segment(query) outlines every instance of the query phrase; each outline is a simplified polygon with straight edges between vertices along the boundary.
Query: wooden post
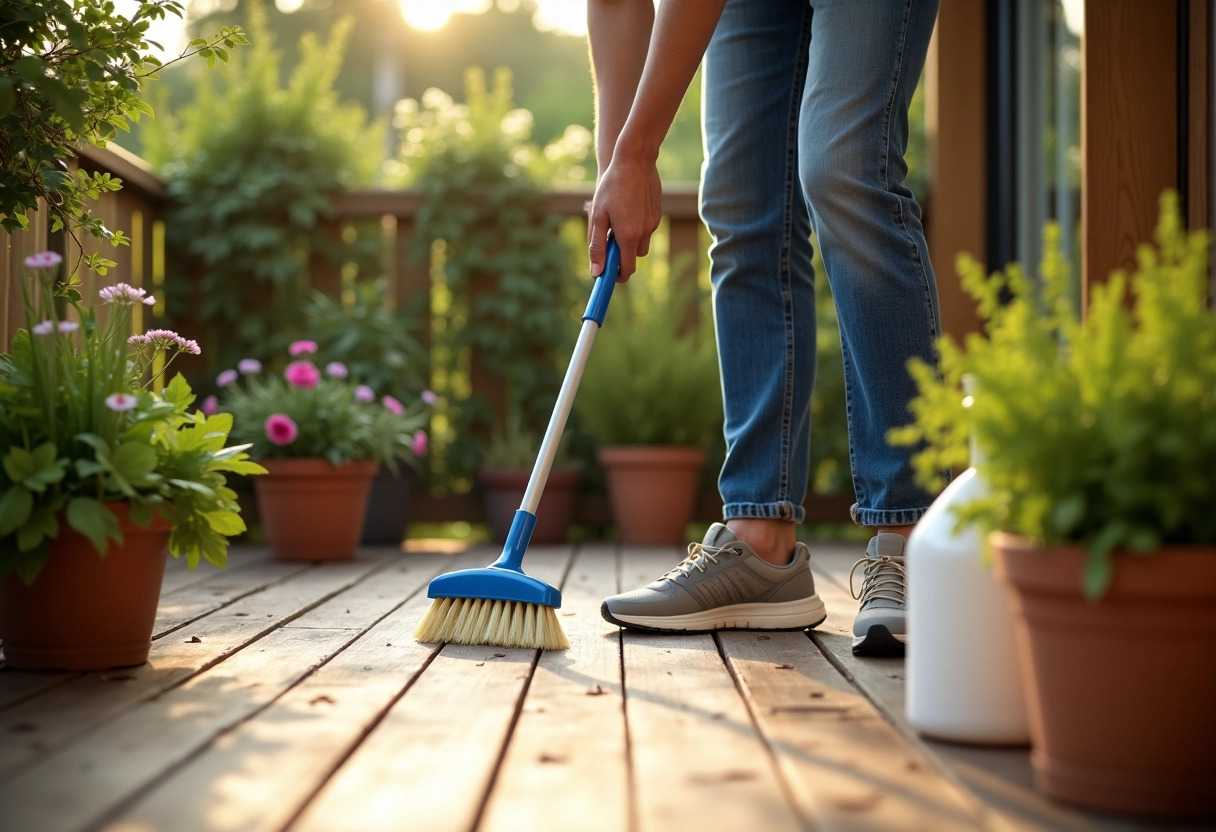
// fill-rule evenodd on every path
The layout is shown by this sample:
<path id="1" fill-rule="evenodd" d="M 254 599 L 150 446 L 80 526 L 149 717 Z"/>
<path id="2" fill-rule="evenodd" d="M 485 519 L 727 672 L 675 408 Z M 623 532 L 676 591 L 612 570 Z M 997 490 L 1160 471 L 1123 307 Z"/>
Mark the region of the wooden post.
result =
<path id="1" fill-rule="evenodd" d="M 1082 74 L 1082 148 L 1084 176 L 1082 186 L 1082 304 L 1087 306 L 1089 285 L 1106 280 L 1112 270 L 1134 268 L 1136 246 L 1151 240 L 1158 215 L 1158 199 L 1164 189 L 1177 187 L 1178 163 L 1178 64 L 1177 0 L 1086 0 Z"/>
<path id="2" fill-rule="evenodd" d="M 986 105 L 985 4 L 967 0 L 942 0 L 926 66 L 926 126 L 929 142 L 933 215 L 927 229 L 930 252 L 936 275 L 943 332 L 959 338 L 980 328 L 974 302 L 963 290 L 954 264 L 958 254 L 965 251 L 982 262 L 986 260 L 986 170 L 985 109 Z"/>

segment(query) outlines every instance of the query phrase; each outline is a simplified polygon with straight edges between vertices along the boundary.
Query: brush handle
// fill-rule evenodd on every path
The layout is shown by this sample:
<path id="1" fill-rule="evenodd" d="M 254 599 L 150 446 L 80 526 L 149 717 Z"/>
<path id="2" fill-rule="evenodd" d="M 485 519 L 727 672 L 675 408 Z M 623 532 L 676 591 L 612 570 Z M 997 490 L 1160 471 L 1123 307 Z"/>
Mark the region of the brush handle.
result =
<path id="1" fill-rule="evenodd" d="M 600 276 L 595 279 L 580 333 L 519 510 L 515 514 L 502 555 L 493 565 L 518 570 L 536 522 L 536 512 L 551 469 L 598 329 L 602 326 L 620 270 L 620 253 L 618 245 L 610 232 L 607 241 L 605 267 Z"/>

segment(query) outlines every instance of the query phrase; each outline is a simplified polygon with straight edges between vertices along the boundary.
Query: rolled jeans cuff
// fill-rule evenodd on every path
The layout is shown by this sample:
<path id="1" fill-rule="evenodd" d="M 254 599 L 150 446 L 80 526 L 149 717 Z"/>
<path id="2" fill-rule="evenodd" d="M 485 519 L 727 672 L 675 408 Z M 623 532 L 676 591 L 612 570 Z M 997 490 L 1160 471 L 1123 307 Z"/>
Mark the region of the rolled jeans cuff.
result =
<path id="1" fill-rule="evenodd" d="M 772 519 L 788 521 L 798 525 L 805 521 L 805 510 L 803 506 L 789 501 L 780 501 L 772 503 L 749 503 L 741 502 L 724 504 L 723 515 L 724 520 L 748 518 L 755 519 Z"/>
<path id="2" fill-rule="evenodd" d="M 856 503 L 850 507 L 850 516 L 858 526 L 867 527 L 890 527 L 910 525 L 915 524 L 928 511 L 928 506 L 913 509 L 891 510 L 886 511 L 869 509 L 863 509 Z"/>

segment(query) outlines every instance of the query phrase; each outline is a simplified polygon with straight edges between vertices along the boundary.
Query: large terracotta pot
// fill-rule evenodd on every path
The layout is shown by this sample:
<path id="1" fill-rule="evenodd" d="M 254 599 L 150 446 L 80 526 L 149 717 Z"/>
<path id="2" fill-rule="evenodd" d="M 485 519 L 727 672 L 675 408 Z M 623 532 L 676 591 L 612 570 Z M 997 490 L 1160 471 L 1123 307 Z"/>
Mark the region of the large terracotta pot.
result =
<path id="1" fill-rule="evenodd" d="M 268 473 L 255 479 L 261 518 L 272 556 L 282 560 L 328 561 L 353 559 L 358 548 L 371 481 L 379 467 L 375 461 L 362 460 L 336 465 L 319 458 L 259 459 Z"/>
<path id="2" fill-rule="evenodd" d="M 128 520 L 128 503 L 116 502 L 107 505 L 119 519 L 124 543 L 111 543 L 103 559 L 90 541 L 61 521 L 58 537 L 50 541 L 48 562 L 29 587 L 13 574 L 0 581 L 0 637 L 7 666 L 27 670 L 53 669 L 87 671 L 143 664 L 147 661 L 172 525 L 157 515 L 147 528 L 140 528 Z"/>
<path id="3" fill-rule="evenodd" d="M 990 538 L 999 575 L 1011 585 L 1033 746 L 1032 761 L 1038 786 L 1050 796 L 1101 811 L 1162 816 L 1216 815 L 1216 612 L 1216 547 L 1167 547 L 1147 555 L 1116 553 L 1114 577 L 1109 590 L 1099 602 L 1085 601 L 1081 588 L 1086 551 L 1079 547 L 1037 548 L 1023 538 L 997 532 Z"/>
<path id="4" fill-rule="evenodd" d="M 371 483 L 361 537 L 361 543 L 400 545 L 405 538 L 411 516 L 415 471 L 408 465 L 402 463 L 396 473 L 382 465 Z"/>
<path id="5" fill-rule="evenodd" d="M 705 449 L 694 446 L 605 446 L 599 450 L 598 457 L 606 472 L 613 515 L 617 526 L 619 539 L 624 543 L 638 545 L 679 545 L 685 542 L 686 527 L 691 520 L 696 501 L 700 473 L 706 458 Z"/>
<path id="6" fill-rule="evenodd" d="M 489 468 L 478 470 L 477 478 L 481 487 L 485 516 L 495 542 L 505 542 L 516 512 L 520 507 L 531 474 L 531 470 Z M 536 544 L 553 544 L 565 541 L 572 521 L 580 473 L 577 469 L 553 469 L 550 473 L 536 513 L 537 521 L 529 542 Z"/>

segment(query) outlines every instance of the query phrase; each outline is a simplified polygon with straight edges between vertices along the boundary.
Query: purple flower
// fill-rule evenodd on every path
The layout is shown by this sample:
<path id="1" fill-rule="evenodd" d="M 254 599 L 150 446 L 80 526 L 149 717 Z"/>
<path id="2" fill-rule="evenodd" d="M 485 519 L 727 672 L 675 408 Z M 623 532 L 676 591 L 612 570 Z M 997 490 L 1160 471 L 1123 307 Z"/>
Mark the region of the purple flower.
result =
<path id="1" fill-rule="evenodd" d="M 145 334 L 137 334 L 129 337 L 127 341 L 129 345 L 142 347 L 148 345 L 151 339 Z"/>
<path id="2" fill-rule="evenodd" d="M 131 286 L 125 283 L 119 283 L 112 286 L 104 287 L 98 293 L 103 302 L 129 306 L 141 303 L 151 306 L 156 303 L 155 297 L 148 295 L 144 289 Z"/>
<path id="3" fill-rule="evenodd" d="M 73 321 L 61 321 L 57 324 L 57 328 L 60 333 L 70 333 L 78 330 L 80 326 L 79 322 Z"/>
<path id="4" fill-rule="evenodd" d="M 369 403 L 375 400 L 375 393 L 373 389 L 366 385 L 359 385 L 355 388 L 354 395 L 355 400 L 362 403 Z"/>
<path id="5" fill-rule="evenodd" d="M 424 456 L 428 453 L 429 442 L 428 437 L 425 431 L 419 430 L 414 435 L 412 441 L 412 450 L 415 456 L 420 457 Z"/>
<path id="6" fill-rule="evenodd" d="M 41 322 L 33 327 L 33 333 L 37 335 L 47 335 L 52 334 L 55 330 L 54 322 L 48 319 Z"/>
<path id="7" fill-rule="evenodd" d="M 317 352 L 318 347 L 315 341 L 309 340 L 297 340 L 290 345 L 288 350 L 290 355 L 295 356 L 303 354 L 311 354 Z"/>
<path id="8" fill-rule="evenodd" d="M 136 407 L 138 402 L 136 396 L 125 393 L 115 393 L 106 397 L 105 402 L 106 406 L 111 410 L 120 412 L 130 410 Z"/>
<path id="9" fill-rule="evenodd" d="M 429 406 L 434 406 L 438 399 L 437 395 L 431 390 L 424 390 L 421 394 L 421 399 L 423 403 Z"/>
<path id="10" fill-rule="evenodd" d="M 308 389 L 316 388 L 321 379 L 321 372 L 311 361 L 301 360 L 290 363 L 287 367 L 284 374 L 288 382 L 293 386 Z"/>
<path id="11" fill-rule="evenodd" d="M 214 395 L 208 395 L 202 402 L 200 408 L 204 415 L 210 416 L 218 412 L 218 398 Z"/>
<path id="12" fill-rule="evenodd" d="M 237 382 L 239 376 L 236 370 L 226 369 L 217 375 L 216 380 L 217 387 L 227 387 Z"/>
<path id="13" fill-rule="evenodd" d="M 341 362 L 334 361 L 327 364 L 325 369 L 326 375 L 332 378 L 341 379 L 346 379 L 349 374 L 347 366 Z"/>
<path id="14" fill-rule="evenodd" d="M 298 426 L 289 416 L 282 414 L 273 414 L 265 421 L 265 431 L 268 439 L 273 443 L 280 446 L 284 446 L 293 442 L 298 435 Z"/>
<path id="15" fill-rule="evenodd" d="M 403 415 L 405 411 L 404 405 L 397 399 L 389 395 L 384 395 L 381 400 L 382 404 L 389 410 L 396 415 Z"/>
<path id="16" fill-rule="evenodd" d="M 186 339 L 174 331 L 163 329 L 152 329 L 140 336 L 133 336 L 127 340 L 129 344 L 142 346 L 150 345 L 155 349 L 173 349 L 179 352 L 186 352 L 196 355 L 201 354 L 201 348 L 197 341 Z"/>
<path id="17" fill-rule="evenodd" d="M 176 342 L 179 351 L 186 352 L 195 355 L 201 354 L 201 348 L 197 341 L 179 337 Z"/>
<path id="18" fill-rule="evenodd" d="M 29 256 L 24 259 L 25 266 L 32 269 L 44 269 L 57 267 L 63 260 L 62 256 L 55 252 L 49 251 L 44 251 Z"/>
<path id="19" fill-rule="evenodd" d="M 239 361 L 237 366 L 240 373 L 245 374 L 255 374 L 261 372 L 262 368 L 262 364 L 259 360 L 251 358 L 247 358 Z"/>

